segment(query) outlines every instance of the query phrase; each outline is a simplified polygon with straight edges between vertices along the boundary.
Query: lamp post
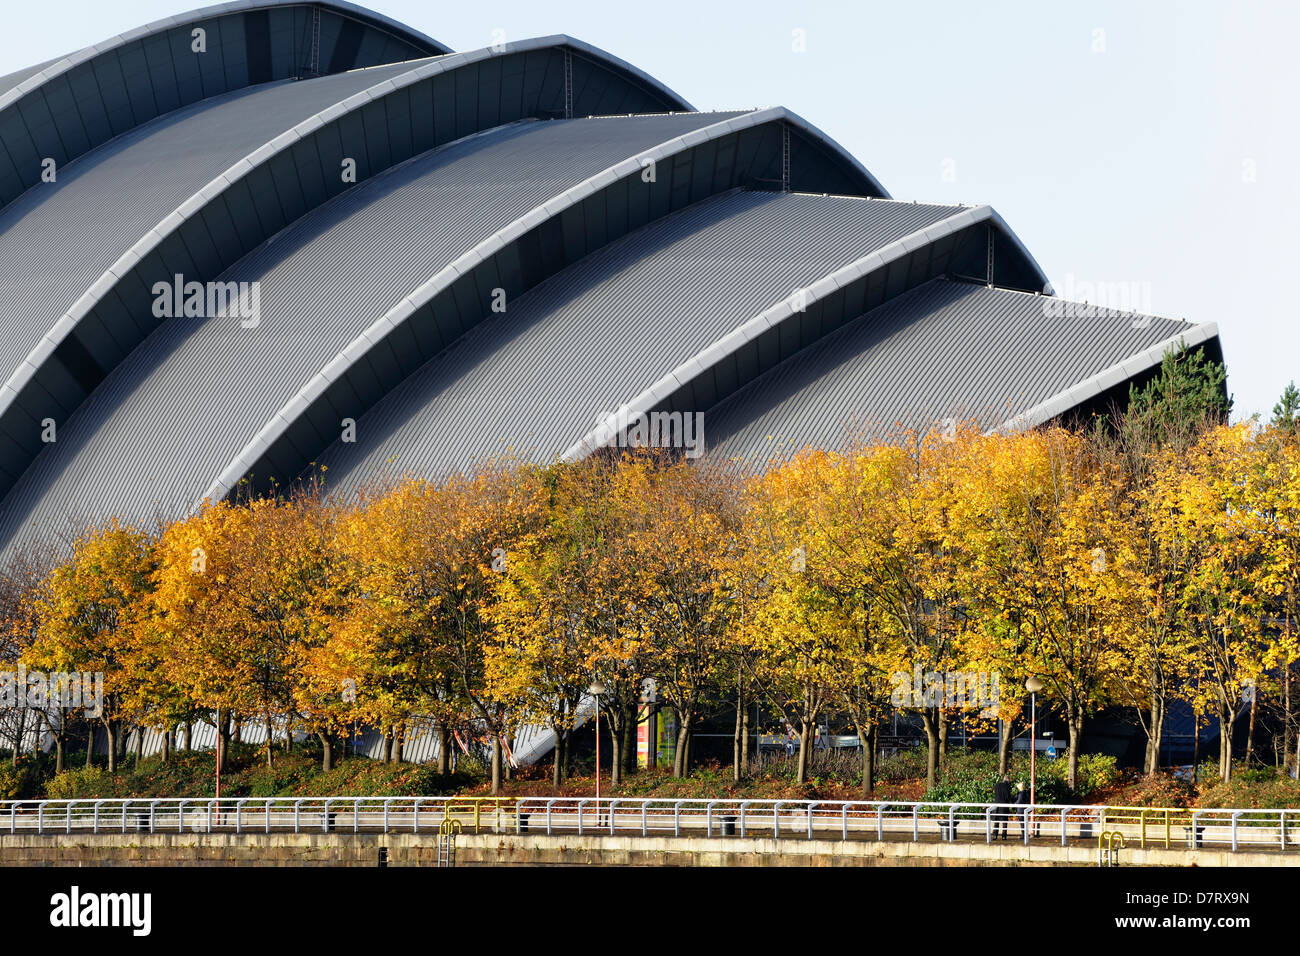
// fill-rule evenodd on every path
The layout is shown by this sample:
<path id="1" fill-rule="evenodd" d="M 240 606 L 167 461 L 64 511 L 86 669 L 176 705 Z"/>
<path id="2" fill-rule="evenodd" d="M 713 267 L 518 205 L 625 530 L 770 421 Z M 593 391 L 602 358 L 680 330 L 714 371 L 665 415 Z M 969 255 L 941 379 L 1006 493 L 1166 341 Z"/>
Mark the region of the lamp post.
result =
<path id="1" fill-rule="evenodd" d="M 596 702 L 595 718 L 596 738 L 595 792 L 596 801 L 600 800 L 600 734 L 599 727 L 600 705 L 600 696 L 606 692 L 605 685 L 599 681 L 594 681 L 588 689 L 588 693 L 594 697 Z M 599 804 L 597 804 L 597 812 L 599 815 Z"/>
<path id="2" fill-rule="evenodd" d="M 1032 676 L 1026 681 L 1025 687 L 1031 694 L 1031 773 L 1030 790 L 1031 794 L 1030 805 L 1034 805 L 1036 801 L 1036 706 L 1036 695 L 1044 686 L 1041 680 L 1036 677 Z"/>

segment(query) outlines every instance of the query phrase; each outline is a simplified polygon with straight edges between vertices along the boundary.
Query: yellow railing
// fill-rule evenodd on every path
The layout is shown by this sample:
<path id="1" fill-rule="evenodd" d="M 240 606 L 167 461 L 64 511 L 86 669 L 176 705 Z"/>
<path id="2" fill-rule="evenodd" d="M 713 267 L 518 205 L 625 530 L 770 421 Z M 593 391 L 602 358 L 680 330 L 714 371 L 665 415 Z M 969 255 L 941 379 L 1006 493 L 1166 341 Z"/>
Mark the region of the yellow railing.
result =
<path id="1" fill-rule="evenodd" d="M 448 800 L 443 804 L 445 821 L 472 815 L 474 832 L 478 833 L 483 823 L 485 815 L 492 819 L 497 830 L 501 829 L 503 822 L 512 826 L 517 822 L 518 809 L 516 797 L 460 797 Z"/>
<path id="2" fill-rule="evenodd" d="M 1127 807 L 1103 807 L 1101 813 L 1101 830 L 1116 826 L 1135 826 L 1138 830 L 1140 848 L 1146 849 L 1148 833 L 1152 835 L 1154 843 L 1163 840 L 1164 848 L 1170 848 L 1175 827 L 1190 827 L 1192 816 L 1189 810 L 1177 808 Z"/>

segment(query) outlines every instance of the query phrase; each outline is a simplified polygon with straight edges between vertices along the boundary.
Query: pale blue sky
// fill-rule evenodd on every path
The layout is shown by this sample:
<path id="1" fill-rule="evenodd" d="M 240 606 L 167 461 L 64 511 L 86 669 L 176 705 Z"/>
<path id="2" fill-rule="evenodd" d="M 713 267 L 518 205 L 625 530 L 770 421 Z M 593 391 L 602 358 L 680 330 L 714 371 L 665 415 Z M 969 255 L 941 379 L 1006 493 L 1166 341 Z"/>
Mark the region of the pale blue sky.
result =
<path id="1" fill-rule="evenodd" d="M 635 63 L 704 110 L 784 104 L 820 127 L 863 161 L 895 198 L 992 204 L 1021 237 L 1062 293 L 1088 283 L 1123 283 L 1155 314 L 1219 323 L 1238 417 L 1269 410 L 1288 380 L 1300 377 L 1300 336 L 1287 291 L 1300 243 L 1285 219 L 1300 209 L 1300 127 L 1296 120 L 1300 73 L 1293 41 L 1300 32 L 1300 5 L 1277 2 L 1088 2 L 905 0 L 890 3 L 660 2 L 648 4 L 554 0 L 442 4 L 407 0 L 364 0 L 364 4 L 421 30 L 457 50 L 488 46 L 499 28 L 508 40 L 566 32 Z M 195 0 L 57 0 L 21 4 L 8 0 L 0 43 L 0 76 L 197 5 Z M 795 30 L 803 31 L 807 51 L 794 52 Z"/>

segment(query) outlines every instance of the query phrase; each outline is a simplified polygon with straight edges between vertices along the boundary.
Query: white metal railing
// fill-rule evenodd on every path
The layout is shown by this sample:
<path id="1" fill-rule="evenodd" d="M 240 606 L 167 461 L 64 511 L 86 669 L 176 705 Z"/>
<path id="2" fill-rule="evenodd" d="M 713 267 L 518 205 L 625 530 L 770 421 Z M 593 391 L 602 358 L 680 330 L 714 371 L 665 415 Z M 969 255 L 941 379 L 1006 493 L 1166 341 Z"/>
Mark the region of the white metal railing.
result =
<path id="1" fill-rule="evenodd" d="M 1002 839 L 1023 843 L 1097 844 L 1105 834 L 1123 834 L 1124 845 L 1286 851 L 1300 846 L 1300 810 L 1219 809 L 1192 810 L 1070 805 L 1015 806 L 983 804 L 880 801 L 547 797 L 338 797 L 298 798 L 154 798 L 0 801 L 0 839 L 9 834 L 224 832 L 436 833 L 444 820 L 455 820 L 468 832 L 665 836 L 991 842 Z"/>

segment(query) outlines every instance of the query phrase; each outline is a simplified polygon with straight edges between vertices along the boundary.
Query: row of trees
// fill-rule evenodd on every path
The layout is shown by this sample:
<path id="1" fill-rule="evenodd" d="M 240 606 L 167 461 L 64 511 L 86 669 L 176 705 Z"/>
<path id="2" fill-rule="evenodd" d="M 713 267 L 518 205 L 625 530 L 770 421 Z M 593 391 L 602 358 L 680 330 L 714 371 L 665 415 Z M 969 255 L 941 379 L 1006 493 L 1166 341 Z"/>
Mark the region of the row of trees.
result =
<path id="1" fill-rule="evenodd" d="M 554 729 L 558 784 L 584 692 L 596 680 L 614 744 L 614 774 L 633 764 L 632 743 L 646 681 L 679 717 L 674 773 L 690 772 L 692 733 L 703 716 L 734 708 L 736 774 L 747 762 L 753 704 L 779 709 L 799 731 L 798 776 L 803 779 L 818 722 L 833 714 L 854 724 L 863 741 L 863 790 L 872 792 L 878 730 L 895 707 L 919 714 L 929 740 L 928 781 L 937 782 L 953 716 L 1001 718 L 1004 763 L 1029 676 L 1037 676 L 1068 723 L 1071 787 L 1087 719 L 1103 706 L 1131 707 L 1147 736 L 1147 771 L 1157 768 L 1166 712 L 1177 699 L 1220 724 L 1220 775 L 1233 772 L 1233 726 L 1247 712 L 1252 736 L 1260 700 L 1276 700 L 1286 717 L 1282 749 L 1292 752 L 1291 674 L 1300 651 L 1293 628 L 1300 577 L 1300 447 L 1293 422 L 1229 427 L 1195 414 L 1168 415 L 1159 379 L 1118 425 L 1087 434 L 1056 427 L 1012 435 L 985 435 L 970 427 L 835 453 L 810 451 L 760 476 L 638 451 L 545 467 L 496 467 L 438 482 L 411 480 L 340 503 L 315 489 L 275 499 L 213 504 L 152 534 L 114 522 L 85 534 L 67 559 L 48 569 L 30 555 L 13 559 L 0 580 L 4 654 L 31 669 L 104 673 L 102 723 L 113 763 L 127 728 L 161 728 L 168 747 L 175 731 L 202 719 L 218 727 L 218 762 L 234 726 L 251 719 L 279 728 L 265 759 L 300 730 L 319 736 L 328 768 L 338 741 L 359 725 L 383 729 L 396 759 L 412 729 L 434 727 L 444 765 L 456 735 L 489 742 L 494 790 L 501 786 L 504 748 L 522 725 Z M 998 674 L 1001 695 L 993 706 L 940 694 L 899 697 L 899 674 Z M 56 738 L 61 768 L 68 724 L 56 706 L 31 711 Z"/>

